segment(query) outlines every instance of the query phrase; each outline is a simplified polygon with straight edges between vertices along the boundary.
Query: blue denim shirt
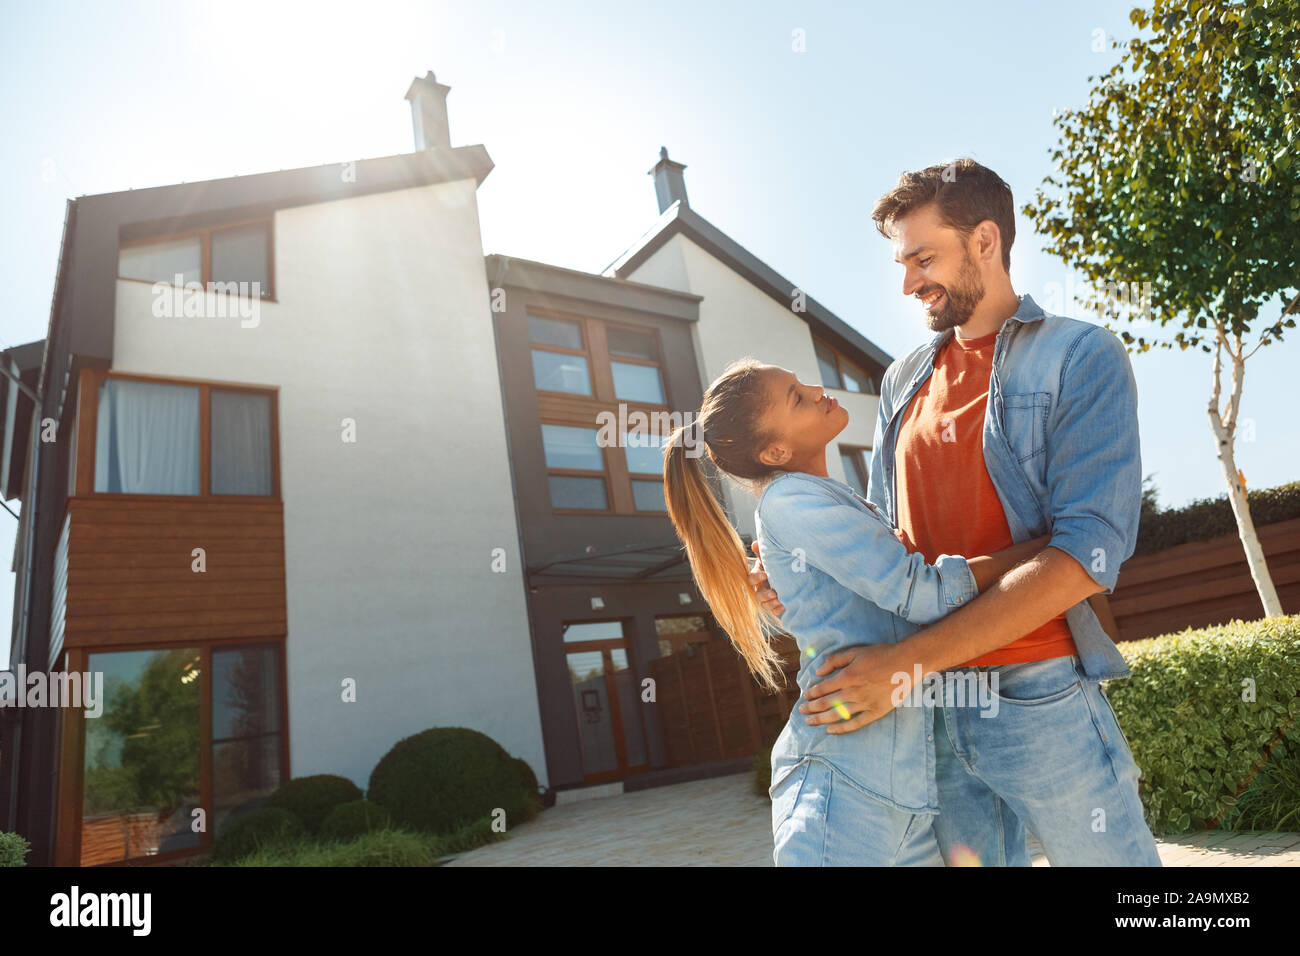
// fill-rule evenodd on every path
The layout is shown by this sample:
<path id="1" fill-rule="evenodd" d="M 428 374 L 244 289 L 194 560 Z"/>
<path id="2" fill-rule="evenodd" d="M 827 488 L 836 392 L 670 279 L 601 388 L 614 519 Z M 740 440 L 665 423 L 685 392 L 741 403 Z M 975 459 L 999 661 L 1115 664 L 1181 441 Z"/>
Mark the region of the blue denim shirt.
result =
<path id="1" fill-rule="evenodd" d="M 909 553 L 879 509 L 836 480 L 793 471 L 772 479 L 762 492 L 755 513 L 755 529 L 768 579 L 786 607 L 780 625 L 796 640 L 801 655 L 797 681 L 802 692 L 821 679 L 815 673 L 828 654 L 851 645 L 895 643 L 975 598 L 977 582 L 963 556 L 940 555 L 932 566 L 918 553 Z M 841 735 L 828 734 L 824 726 L 810 726 L 795 707 L 772 752 L 772 778 L 774 785 L 806 756 L 826 758 L 853 785 L 906 813 L 938 813 L 934 771 L 933 706 L 902 706 L 854 732 Z"/>
<path id="2" fill-rule="evenodd" d="M 1140 513 L 1142 480 L 1135 380 L 1125 345 L 1109 330 L 1091 323 L 1046 313 L 1026 294 L 1016 313 L 1004 322 L 996 337 L 983 437 L 984 459 L 1016 543 L 1051 532 L 1050 546 L 1070 553 L 1108 594 L 1113 591 L 1121 564 L 1134 553 Z M 955 333 L 950 328 L 890 366 L 883 377 L 867 497 L 893 522 L 897 521 L 895 455 L 899 426 L 909 401 L 930 374 L 939 348 Z M 1086 675 L 1094 681 L 1128 677 L 1129 667 L 1085 599 L 1064 612 Z"/>

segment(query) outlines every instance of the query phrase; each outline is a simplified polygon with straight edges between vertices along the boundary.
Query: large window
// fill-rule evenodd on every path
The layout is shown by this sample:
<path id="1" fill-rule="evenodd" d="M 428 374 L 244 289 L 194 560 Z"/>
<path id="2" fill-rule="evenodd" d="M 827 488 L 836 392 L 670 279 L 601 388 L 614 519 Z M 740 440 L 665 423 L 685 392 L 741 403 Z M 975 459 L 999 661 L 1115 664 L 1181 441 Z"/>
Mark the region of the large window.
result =
<path id="1" fill-rule="evenodd" d="M 623 438 L 626 465 L 631 483 L 634 504 L 636 511 L 667 512 L 663 479 L 663 441 L 668 436 L 625 434 Z"/>
<path id="2" fill-rule="evenodd" d="M 655 404 L 664 404 L 665 400 L 658 359 L 657 346 L 654 333 L 616 326 L 606 326 L 605 330 L 614 386 L 614 394 L 617 399 Z"/>
<path id="3" fill-rule="evenodd" d="M 876 394 L 875 384 L 871 376 L 859 366 L 838 352 L 823 340 L 814 338 L 814 347 L 824 387 L 869 394 Z"/>
<path id="4" fill-rule="evenodd" d="M 590 319 L 552 317 L 530 313 L 528 318 L 535 386 L 539 391 L 588 396 L 600 399 L 662 405 L 666 402 L 657 335 L 653 330 L 613 324 Z"/>
<path id="5" fill-rule="evenodd" d="M 196 230 L 159 239 L 150 239 L 122 243 L 119 249 L 119 278 L 174 284 L 179 274 L 183 284 L 198 282 L 206 287 L 211 283 L 250 283 L 257 282 L 260 298 L 271 298 L 273 294 L 273 262 L 271 221 L 267 219 L 237 225 Z"/>
<path id="6" fill-rule="evenodd" d="M 281 644 L 261 644 L 233 647 L 214 645 L 87 654 L 86 670 L 103 674 L 103 710 L 99 717 L 81 717 L 85 726 L 80 803 L 80 865 L 94 865 L 204 849 L 230 816 L 259 806 L 283 782 L 284 752 Z M 211 794 L 202 792 L 206 776 Z"/>
<path id="7" fill-rule="evenodd" d="M 212 651 L 212 727 L 209 751 L 211 756 L 213 799 L 212 829 L 216 834 L 231 815 L 261 804 L 281 783 L 281 754 L 283 739 L 279 646 L 263 644 Z"/>
<path id="8" fill-rule="evenodd" d="M 89 654 L 89 673 L 103 673 L 103 713 L 97 717 L 85 717 L 84 767 L 80 838 L 80 865 L 87 866 L 201 847 L 201 835 L 193 829 L 194 810 L 200 807 L 201 757 L 201 650 L 194 648 Z"/>
<path id="9" fill-rule="evenodd" d="M 561 392 L 588 396 L 592 395 L 589 361 L 580 323 L 529 315 L 530 336 L 532 343 L 532 360 L 535 385 L 539 390 Z"/>
<path id="10" fill-rule="evenodd" d="M 603 453 L 597 442 L 597 431 L 592 428 L 542 424 L 543 441 L 550 493 L 553 507 L 559 510 L 589 510 L 606 511 L 609 506 Z"/>
<path id="11" fill-rule="evenodd" d="M 620 407 L 645 411 L 668 410 L 659 335 L 655 329 L 561 314 L 541 314 L 531 310 L 527 316 L 534 383 L 539 393 L 543 442 L 552 508 L 559 512 L 594 512 L 606 514 L 664 513 L 662 441 L 667 435 L 621 434 L 618 447 L 602 448 L 597 440 L 600 413 L 607 412 L 618 417 Z"/>
<path id="12" fill-rule="evenodd" d="M 153 381 L 109 376 L 99 384 L 95 448 L 94 491 L 98 493 L 273 496 L 276 492 L 273 469 L 275 402 L 271 391 Z M 204 469 L 202 451 L 206 446 L 208 468 Z"/>

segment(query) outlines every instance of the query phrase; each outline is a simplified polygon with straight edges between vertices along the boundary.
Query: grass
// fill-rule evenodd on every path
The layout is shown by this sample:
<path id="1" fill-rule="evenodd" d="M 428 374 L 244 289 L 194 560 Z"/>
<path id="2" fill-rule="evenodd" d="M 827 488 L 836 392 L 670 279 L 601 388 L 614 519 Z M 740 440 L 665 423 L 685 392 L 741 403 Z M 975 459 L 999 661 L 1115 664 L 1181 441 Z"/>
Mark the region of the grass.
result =
<path id="1" fill-rule="evenodd" d="M 275 867 L 425 867 L 439 865 L 437 861 L 450 854 L 463 852 L 506 838 L 506 833 L 492 831 L 490 817 L 486 817 L 450 834 L 419 833 L 399 828 L 389 828 L 372 832 L 349 840 L 304 840 L 266 845 L 253 854 L 224 865 Z"/>

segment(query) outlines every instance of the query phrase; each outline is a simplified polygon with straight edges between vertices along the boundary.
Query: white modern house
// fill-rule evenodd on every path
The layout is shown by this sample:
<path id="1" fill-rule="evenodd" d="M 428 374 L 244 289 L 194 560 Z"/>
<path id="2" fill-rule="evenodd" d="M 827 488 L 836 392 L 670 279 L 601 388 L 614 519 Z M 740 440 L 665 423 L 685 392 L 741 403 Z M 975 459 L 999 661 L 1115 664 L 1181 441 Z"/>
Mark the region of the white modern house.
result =
<path id="1" fill-rule="evenodd" d="M 225 818 L 258 803 L 289 777 L 340 773 L 364 788 L 378 759 L 401 738 L 438 725 L 474 728 L 525 760 L 552 795 L 597 784 L 639 787 L 744 765 L 770 723 L 784 721 L 789 702 L 761 700 L 697 593 L 665 512 L 654 458 L 593 444 L 594 414 L 622 405 L 695 412 L 704 389 L 731 359 L 753 352 L 827 385 L 852 414 L 831 474 L 865 487 L 877 387 L 891 357 L 689 208 L 680 166 L 663 153 L 654 173 L 661 215 L 650 231 L 600 275 L 483 253 L 475 191 L 494 166 L 483 146 L 450 146 L 444 86 L 430 73 L 410 84 L 416 151 L 398 156 L 70 199 L 46 340 L 0 352 L 0 495 L 22 499 L 11 659 L 14 670 L 103 673 L 107 695 L 98 719 L 70 707 L 0 708 L 0 829 L 21 832 L 34 846 L 32 862 L 77 865 L 169 860 L 205 851 Z M 642 703 L 633 689 L 650 673 L 666 688 L 657 705 Z M 753 504 L 730 491 L 740 533 L 750 535 Z M 190 824 L 200 807 L 211 822 L 200 834 Z"/>

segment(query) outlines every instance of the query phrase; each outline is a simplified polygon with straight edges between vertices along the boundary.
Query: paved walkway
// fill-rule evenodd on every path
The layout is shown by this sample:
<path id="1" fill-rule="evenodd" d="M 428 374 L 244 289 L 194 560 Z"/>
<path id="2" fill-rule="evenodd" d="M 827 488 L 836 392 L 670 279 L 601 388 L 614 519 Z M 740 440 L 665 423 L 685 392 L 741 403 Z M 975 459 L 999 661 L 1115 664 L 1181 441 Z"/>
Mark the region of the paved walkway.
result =
<path id="1" fill-rule="evenodd" d="M 459 855 L 446 866 L 771 866 L 770 800 L 752 793 L 750 774 L 740 774 L 557 805 L 512 831 L 508 839 Z M 1300 866 L 1300 833 L 1205 832 L 1159 842 L 1159 851 L 1164 866 Z M 1040 852 L 1035 854 L 1035 866 L 1049 865 Z"/>

